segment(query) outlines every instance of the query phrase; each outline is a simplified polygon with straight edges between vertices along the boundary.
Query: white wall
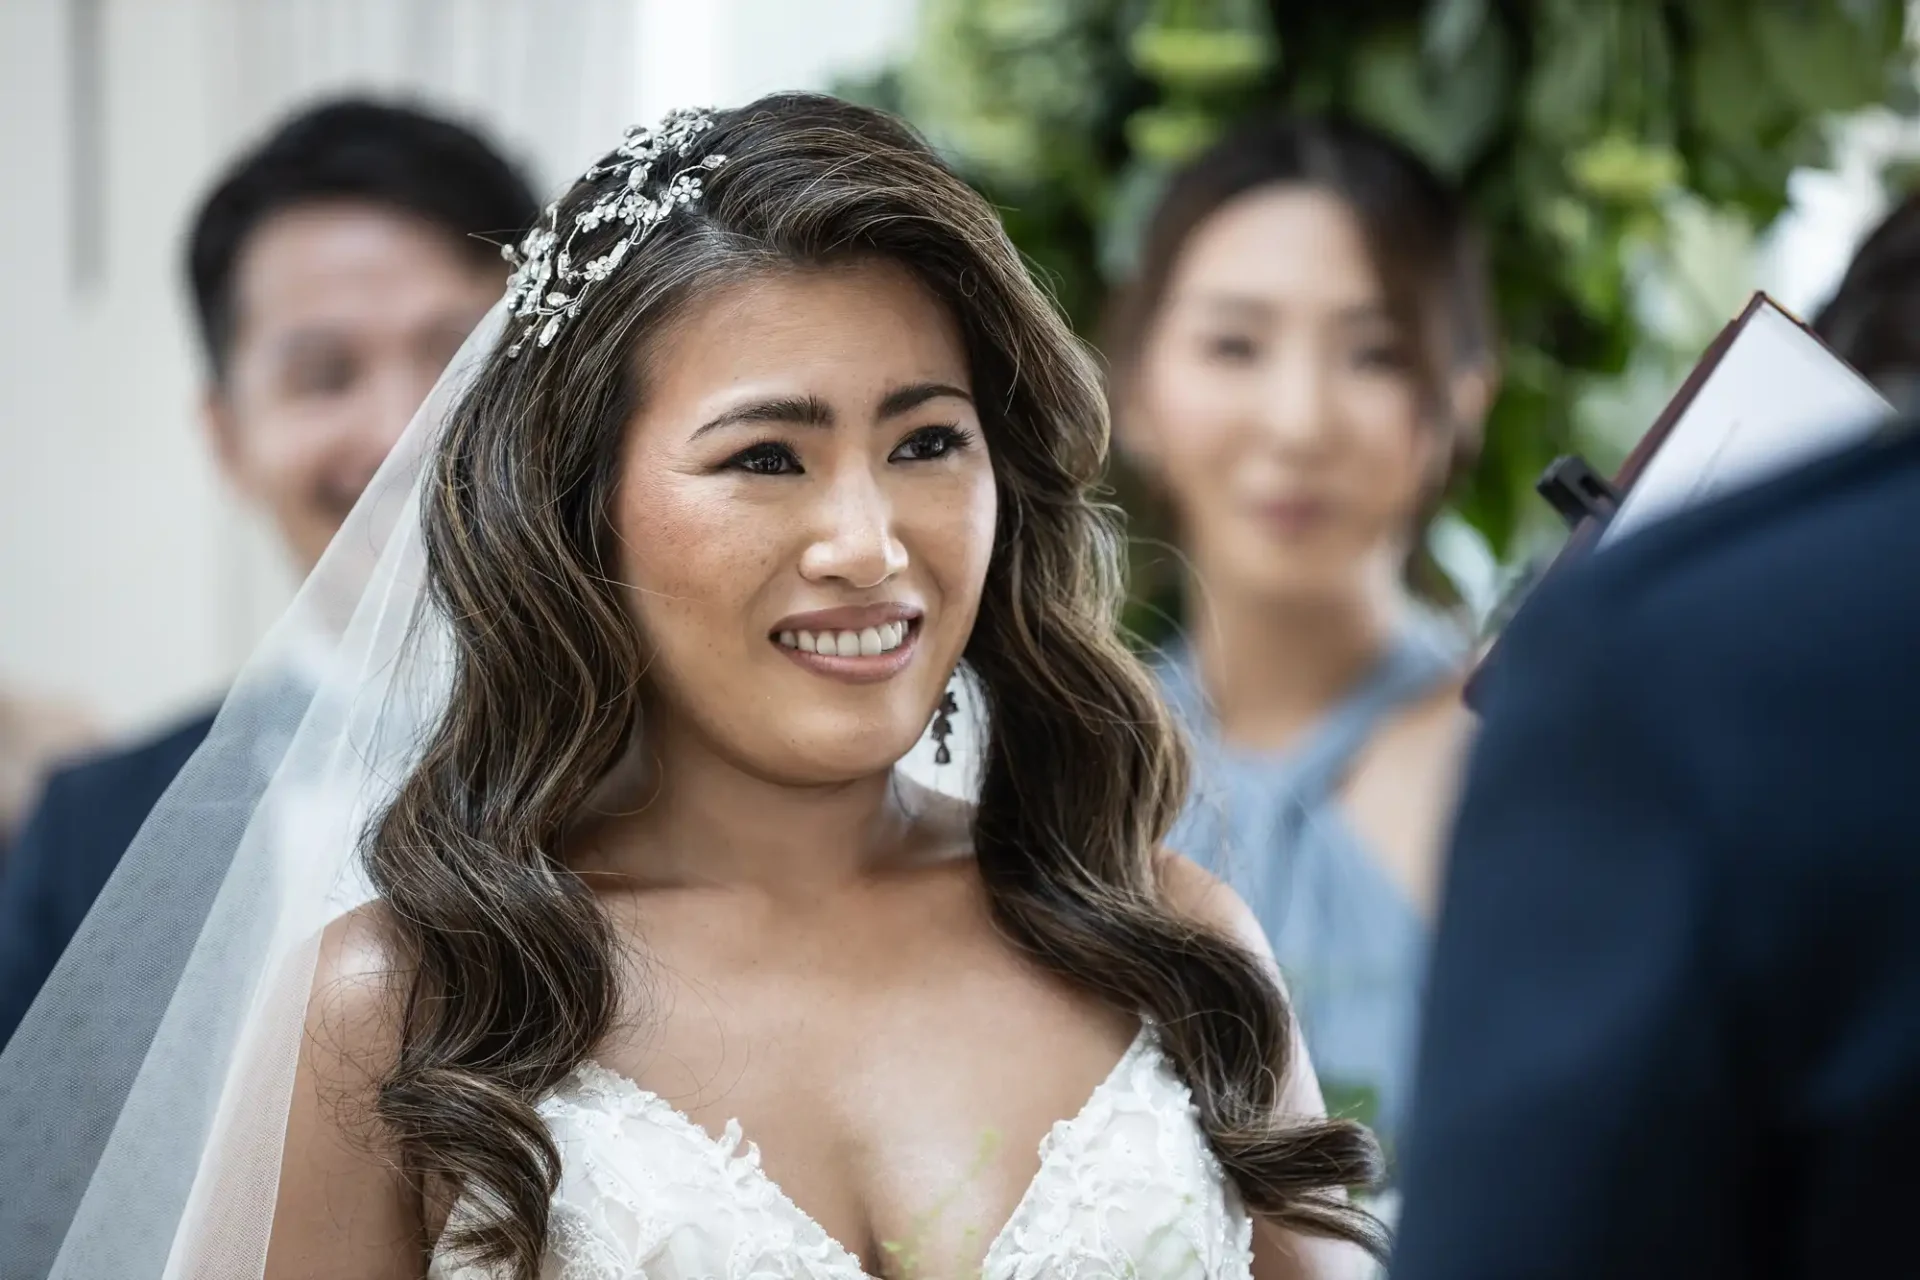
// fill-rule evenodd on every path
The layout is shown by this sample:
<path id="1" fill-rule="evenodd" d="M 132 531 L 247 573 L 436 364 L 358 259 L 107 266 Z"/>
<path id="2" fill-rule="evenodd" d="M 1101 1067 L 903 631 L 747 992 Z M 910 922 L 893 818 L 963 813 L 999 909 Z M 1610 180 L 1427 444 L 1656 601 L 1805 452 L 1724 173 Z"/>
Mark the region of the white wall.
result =
<path id="1" fill-rule="evenodd" d="M 0 671 L 29 687 L 73 692 L 117 717 L 145 716 L 215 684 L 231 649 L 233 594 L 222 589 L 230 524 L 191 428 L 192 364 L 172 282 L 175 233 L 218 130 L 192 22 L 154 6 L 118 11 L 106 26 L 103 52 L 116 77 L 104 96 L 103 281 L 81 296 L 70 279 L 73 215 L 66 13 L 58 0 L 21 0 L 0 7 L 0 171 L 8 175 L 0 206 L 0 275 L 9 281 L 9 302 L 0 308 Z"/>
<path id="2" fill-rule="evenodd" d="M 228 157 L 296 102 L 345 87 L 414 92 L 479 122 L 523 159 L 545 189 L 555 188 L 616 138 L 622 126 L 676 104 L 730 105 L 776 87 L 823 87 L 834 71 L 861 69 L 900 45 L 912 20 L 913 0 L 0 0 L 0 502 L 0 684 L 78 697 L 123 731 L 150 724 L 213 697 L 284 600 L 290 586 L 266 532 L 223 493 L 193 419 L 198 370 L 177 258 L 191 206 Z M 92 287 L 77 289 L 70 266 L 75 229 L 69 28 L 75 5 L 92 2 L 100 11 L 103 154 L 99 275 Z"/>
<path id="3" fill-rule="evenodd" d="M 652 119 L 671 107 L 692 105 L 737 106 L 765 93 L 786 89 L 828 88 L 835 74 L 878 66 L 906 47 L 918 7 L 912 0 L 711 0 L 639 0 L 639 118 Z"/>

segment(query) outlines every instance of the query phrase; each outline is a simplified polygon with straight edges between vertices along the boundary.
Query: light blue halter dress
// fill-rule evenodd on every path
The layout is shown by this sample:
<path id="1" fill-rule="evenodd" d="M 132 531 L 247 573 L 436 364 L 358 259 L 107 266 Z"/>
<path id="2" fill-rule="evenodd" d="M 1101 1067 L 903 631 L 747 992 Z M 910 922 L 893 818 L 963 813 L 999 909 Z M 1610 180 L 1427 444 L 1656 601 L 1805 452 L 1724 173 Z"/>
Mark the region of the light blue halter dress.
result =
<path id="1" fill-rule="evenodd" d="M 1291 747 L 1283 751 L 1244 750 L 1223 743 L 1188 647 L 1173 647 L 1158 666 L 1163 687 L 1196 744 L 1194 792 L 1168 843 L 1235 887 L 1259 918 L 1285 977 L 1331 1112 L 1363 1120 L 1375 1129 L 1390 1154 L 1404 1117 L 1429 930 L 1418 909 L 1349 824 L 1337 794 L 1357 756 L 1384 722 L 1458 673 L 1465 646 L 1449 629 L 1424 623 L 1406 626 L 1365 679 Z"/>

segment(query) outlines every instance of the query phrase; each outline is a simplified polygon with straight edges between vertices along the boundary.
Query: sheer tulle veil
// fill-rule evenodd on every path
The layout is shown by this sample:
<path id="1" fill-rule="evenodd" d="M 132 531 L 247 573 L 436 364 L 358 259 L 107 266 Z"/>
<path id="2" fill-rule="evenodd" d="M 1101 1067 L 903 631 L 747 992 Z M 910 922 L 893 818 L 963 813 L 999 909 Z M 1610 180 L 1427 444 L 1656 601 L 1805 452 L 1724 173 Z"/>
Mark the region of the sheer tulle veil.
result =
<path id="1" fill-rule="evenodd" d="M 427 600 L 419 502 L 424 465 L 441 426 L 511 322 L 505 298 L 467 339 L 307 582 L 240 673 L 211 731 L 144 825 L 0 1059 L 0 1277 L 258 1277 L 264 1267 L 297 1052 L 321 932 L 330 919 L 371 897 L 354 857 L 367 820 L 385 804 L 445 699 L 448 666 L 443 633 Z"/>

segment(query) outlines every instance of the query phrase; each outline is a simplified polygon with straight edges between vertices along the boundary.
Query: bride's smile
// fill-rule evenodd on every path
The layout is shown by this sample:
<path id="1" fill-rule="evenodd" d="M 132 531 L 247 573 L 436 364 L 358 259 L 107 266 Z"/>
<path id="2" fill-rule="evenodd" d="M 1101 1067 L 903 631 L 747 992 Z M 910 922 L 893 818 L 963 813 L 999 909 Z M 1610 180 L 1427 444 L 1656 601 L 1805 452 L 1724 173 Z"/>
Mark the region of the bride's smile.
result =
<path id="1" fill-rule="evenodd" d="M 921 609 L 898 602 L 871 606 L 855 606 L 814 611 L 789 617 L 778 624 L 769 637 L 805 668 L 833 678 L 857 682 L 890 678 L 911 662 Z"/>

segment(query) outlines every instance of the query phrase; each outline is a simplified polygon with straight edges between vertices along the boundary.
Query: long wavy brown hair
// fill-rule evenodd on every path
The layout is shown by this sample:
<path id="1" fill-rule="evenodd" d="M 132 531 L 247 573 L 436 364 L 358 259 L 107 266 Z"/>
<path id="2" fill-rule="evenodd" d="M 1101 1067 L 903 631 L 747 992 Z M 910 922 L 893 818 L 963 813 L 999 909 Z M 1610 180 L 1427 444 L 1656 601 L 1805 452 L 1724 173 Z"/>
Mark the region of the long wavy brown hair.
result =
<path id="1" fill-rule="evenodd" d="M 370 832 L 367 856 L 410 975 L 396 1064 L 378 1087 L 377 1109 L 422 1193 L 463 1198 L 445 1244 L 531 1280 L 540 1266 L 561 1159 L 534 1105 L 615 1028 L 619 939 L 592 892 L 560 858 L 567 825 L 626 747 L 637 720 L 646 649 L 614 576 L 610 514 L 622 434 L 644 394 L 646 344 L 694 294 L 745 273 L 877 256 L 902 264 L 951 308 L 963 331 L 1000 497 L 996 544 L 966 658 L 984 689 L 990 728 L 972 842 L 998 926 L 1036 962 L 1114 1007 L 1152 1017 L 1221 1163 L 1252 1210 L 1286 1227 L 1381 1248 L 1380 1228 L 1339 1193 L 1377 1178 L 1374 1140 L 1355 1123 L 1282 1117 L 1279 1098 L 1292 1069 L 1290 1008 L 1260 960 L 1170 910 L 1156 877 L 1157 847 L 1184 798 L 1187 757 L 1153 682 L 1116 631 L 1122 564 L 1115 515 L 1092 499 L 1108 448 L 1105 398 L 1093 365 L 1007 239 L 994 212 L 898 120 L 824 96 L 779 95 L 723 114 L 670 169 L 723 153 L 700 203 L 677 210 L 588 299 L 550 347 L 490 355 L 437 446 L 423 508 L 433 602 L 451 627 L 456 662 L 450 704 L 388 811 Z M 563 227 L 617 178 L 582 181 L 559 202 Z M 620 228 L 582 237 L 579 257 L 602 252 Z"/>

